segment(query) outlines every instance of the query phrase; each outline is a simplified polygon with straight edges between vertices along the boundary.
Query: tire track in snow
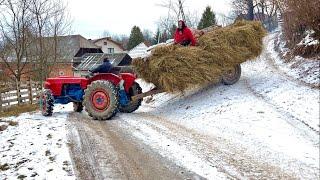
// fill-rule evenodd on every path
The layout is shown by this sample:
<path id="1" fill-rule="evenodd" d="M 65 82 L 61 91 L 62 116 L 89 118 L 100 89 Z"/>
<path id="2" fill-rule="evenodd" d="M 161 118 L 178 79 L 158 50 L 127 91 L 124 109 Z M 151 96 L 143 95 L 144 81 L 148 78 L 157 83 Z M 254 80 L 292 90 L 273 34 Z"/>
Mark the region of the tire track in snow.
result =
<path id="1" fill-rule="evenodd" d="M 92 131 L 89 125 L 87 118 L 83 118 L 81 114 L 77 113 L 71 113 L 69 116 L 68 131 L 69 129 L 68 138 L 71 143 L 70 149 L 74 167 L 75 167 L 77 178 L 82 179 L 104 179 L 108 178 L 117 179 L 123 179 L 122 175 L 117 164 L 117 157 L 114 155 L 116 154 L 109 142 L 105 140 L 102 144 L 101 138 L 96 131 Z"/>
<path id="2" fill-rule="evenodd" d="M 236 179 L 256 179 L 261 177 L 275 179 L 283 178 L 288 179 L 299 179 L 292 174 L 288 174 L 277 167 L 267 164 L 264 162 L 260 162 L 253 158 L 244 154 L 245 150 L 238 146 L 236 147 L 224 139 L 220 138 L 216 138 L 202 134 L 192 129 L 190 129 L 161 117 L 141 112 L 143 113 L 134 113 L 127 116 L 136 116 L 136 118 L 130 118 L 125 115 L 121 115 L 120 118 L 130 124 L 143 131 L 148 127 L 158 132 L 159 136 L 164 136 L 175 142 L 181 146 L 181 148 L 187 148 L 193 154 L 214 167 L 218 168 L 218 170 L 228 175 L 229 178 Z M 139 117 L 139 122 L 133 122 L 133 119 L 137 119 Z M 142 139 L 145 137 L 139 137 Z"/>
<path id="3" fill-rule="evenodd" d="M 272 107 L 280 114 L 285 117 L 286 122 L 287 122 L 292 126 L 298 129 L 302 135 L 307 136 L 309 140 L 313 142 L 315 144 L 319 144 L 319 142 L 317 141 L 315 141 L 315 136 L 319 135 L 320 132 L 311 126 L 306 122 L 303 120 L 302 120 L 291 114 L 282 107 L 274 103 L 272 103 L 272 101 L 266 97 L 261 93 L 257 92 L 250 84 L 247 79 L 246 81 L 245 79 L 245 84 L 248 90 L 249 91 L 255 96 L 259 99 L 263 100 L 264 101 Z M 294 123 L 296 122 L 300 123 L 298 124 Z M 310 129 L 312 132 L 314 133 L 310 133 Z M 294 122 L 292 121 L 293 119 L 294 121 Z"/>
<path id="4" fill-rule="evenodd" d="M 308 134 L 308 130 L 303 130 L 303 126 L 307 127 L 319 136 L 320 132 L 319 129 L 320 127 L 319 122 L 316 126 L 316 120 L 309 120 L 312 119 L 319 119 L 319 108 L 315 108 L 320 106 L 320 101 L 316 102 L 319 95 L 319 91 L 305 83 L 287 75 L 276 67 L 265 45 L 263 51 L 260 57 L 258 57 L 256 61 L 252 63 L 245 63 L 243 73 L 244 78 L 245 76 L 245 84 L 249 91 L 259 98 L 263 100 L 268 104 L 275 107 L 277 111 L 286 117 L 287 122 Z M 269 45 L 272 40 L 269 36 L 264 39 L 264 44 Z M 306 108 L 303 105 L 307 106 L 309 113 L 304 112 L 300 109 Z M 290 119 L 301 124 L 296 126 Z M 312 107 L 309 103 L 313 102 L 316 107 Z M 259 77 L 258 81 L 253 78 Z M 285 93 L 292 93 L 286 96 Z M 313 117 L 312 115 L 317 116 L 317 117 Z"/>
<path id="5" fill-rule="evenodd" d="M 269 37 L 266 37 L 264 41 L 264 44 L 269 47 L 268 48 L 265 48 L 265 57 L 269 57 L 265 59 L 267 60 L 266 61 L 270 66 L 270 67 L 276 70 L 278 74 L 287 79 L 291 81 L 295 82 L 300 85 L 312 88 L 319 89 L 320 89 L 320 86 L 318 85 L 317 85 L 303 81 L 304 80 L 297 79 L 287 73 L 279 68 L 280 67 L 276 65 L 276 59 L 275 61 L 273 54 L 272 56 L 272 51 L 276 51 L 274 52 L 277 53 L 276 50 L 272 49 L 274 50 L 268 49 L 269 48 L 274 48 L 275 44 L 275 39 L 273 39 L 279 35 L 269 35 Z"/>
<path id="6" fill-rule="evenodd" d="M 192 179 L 204 179 L 199 176 L 191 172 L 188 172 L 184 169 L 159 158 L 153 151 L 149 150 L 149 146 L 139 146 L 139 145 L 126 130 L 119 128 L 124 123 L 118 120 L 104 121 L 96 121 L 84 114 L 77 113 L 73 113 L 69 115 L 70 127 L 69 126 L 70 133 L 69 135 L 71 142 L 76 143 L 71 149 L 72 154 L 77 172 L 77 177 L 81 179 L 142 179 L 156 179 L 161 177 L 161 179 L 188 179 L 192 176 Z M 125 125 L 126 128 L 132 128 L 132 126 Z"/>

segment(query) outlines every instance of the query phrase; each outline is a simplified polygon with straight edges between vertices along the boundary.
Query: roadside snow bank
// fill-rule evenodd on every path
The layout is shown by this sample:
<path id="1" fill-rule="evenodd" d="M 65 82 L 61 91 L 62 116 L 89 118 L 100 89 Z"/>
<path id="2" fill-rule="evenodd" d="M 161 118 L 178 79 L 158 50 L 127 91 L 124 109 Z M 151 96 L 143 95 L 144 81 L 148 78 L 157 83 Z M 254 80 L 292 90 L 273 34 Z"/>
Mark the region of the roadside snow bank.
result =
<path id="1" fill-rule="evenodd" d="M 6 130 L 0 132 L 0 168 L 0 179 L 15 179 L 19 178 L 38 179 L 75 179 L 70 157 L 67 145 L 65 124 L 66 124 L 67 113 L 72 111 L 72 106 L 69 105 L 65 106 L 56 106 L 55 111 L 52 117 L 43 117 L 40 112 L 32 113 L 25 113 L 17 117 L 11 117 L 3 119 L 2 121 L 15 121 L 19 123 L 15 126 L 10 126 L 10 124 Z"/>
<path id="2" fill-rule="evenodd" d="M 285 56 L 291 53 L 289 49 L 285 47 L 285 43 L 282 41 L 281 37 L 282 35 L 280 31 L 276 31 L 276 32 L 266 37 L 267 39 L 267 52 L 271 57 L 273 59 L 276 66 L 287 75 L 292 77 L 303 82 L 312 86 L 319 87 L 320 87 L 320 60 L 318 59 L 310 59 L 304 58 L 300 56 L 296 56 L 292 57 L 289 62 L 286 62 L 285 58 L 281 57 L 280 57 L 279 53 L 284 55 Z M 310 39 L 306 39 L 305 41 L 309 44 L 311 43 L 315 43 L 315 41 L 310 41 Z M 275 51 L 275 46 L 278 46 L 280 52 Z"/>

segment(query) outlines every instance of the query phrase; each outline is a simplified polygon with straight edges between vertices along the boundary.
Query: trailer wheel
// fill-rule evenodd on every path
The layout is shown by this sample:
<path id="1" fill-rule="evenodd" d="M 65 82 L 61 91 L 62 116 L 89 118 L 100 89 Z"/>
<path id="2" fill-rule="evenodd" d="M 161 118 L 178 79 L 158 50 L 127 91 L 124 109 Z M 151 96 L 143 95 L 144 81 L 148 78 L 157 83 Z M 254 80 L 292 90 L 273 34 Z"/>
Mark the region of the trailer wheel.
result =
<path id="1" fill-rule="evenodd" d="M 83 106 L 81 102 L 73 102 L 73 106 L 74 112 L 82 112 L 83 108 Z"/>
<path id="2" fill-rule="evenodd" d="M 43 116 L 51 116 L 53 112 L 54 100 L 53 96 L 50 90 L 46 89 L 44 90 L 43 91 L 40 96 L 39 102 L 41 111 Z"/>
<path id="3" fill-rule="evenodd" d="M 119 111 L 125 113 L 131 113 L 137 110 L 141 105 L 142 99 L 138 99 L 140 100 L 132 101 L 130 101 L 130 102 L 127 106 L 123 106 L 119 105 Z M 138 83 L 136 82 L 134 82 L 134 83 L 130 89 L 129 92 L 129 96 L 130 100 L 131 100 L 131 97 L 142 93 L 142 89 Z"/>
<path id="4" fill-rule="evenodd" d="M 222 83 L 226 85 L 232 85 L 236 83 L 240 78 L 241 74 L 241 68 L 240 64 L 238 64 L 231 68 L 226 71 L 222 77 Z"/>
<path id="5" fill-rule="evenodd" d="M 86 110 L 91 117 L 95 120 L 107 120 L 112 118 L 117 113 L 118 101 L 118 95 L 116 87 L 110 82 L 108 81 L 102 80 L 98 80 L 93 82 L 89 85 L 85 91 L 84 99 L 83 104 L 84 105 Z"/>

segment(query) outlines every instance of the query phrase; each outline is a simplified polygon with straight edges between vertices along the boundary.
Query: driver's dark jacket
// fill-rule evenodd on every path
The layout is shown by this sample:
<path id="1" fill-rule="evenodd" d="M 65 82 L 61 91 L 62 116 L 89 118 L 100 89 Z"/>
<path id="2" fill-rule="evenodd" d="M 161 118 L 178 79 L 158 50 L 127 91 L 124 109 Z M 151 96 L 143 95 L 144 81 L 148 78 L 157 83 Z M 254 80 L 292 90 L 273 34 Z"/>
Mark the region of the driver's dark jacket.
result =
<path id="1" fill-rule="evenodd" d="M 111 72 L 112 67 L 113 67 L 111 63 L 108 61 L 104 62 L 102 64 L 95 68 L 91 70 L 90 71 L 90 72 L 95 73 L 107 73 Z"/>

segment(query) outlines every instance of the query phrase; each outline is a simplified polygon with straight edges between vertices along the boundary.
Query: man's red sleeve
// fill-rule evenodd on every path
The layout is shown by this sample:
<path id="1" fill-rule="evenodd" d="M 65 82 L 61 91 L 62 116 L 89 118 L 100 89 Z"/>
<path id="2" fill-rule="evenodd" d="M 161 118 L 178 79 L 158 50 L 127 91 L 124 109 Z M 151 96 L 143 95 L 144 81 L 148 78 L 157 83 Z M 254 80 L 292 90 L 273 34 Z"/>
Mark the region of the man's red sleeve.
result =
<path id="1" fill-rule="evenodd" d="M 177 43 L 175 44 L 179 43 L 178 40 L 178 35 L 177 30 L 174 35 L 174 43 Z"/>
<path id="2" fill-rule="evenodd" d="M 188 37 L 191 41 L 191 45 L 194 46 L 196 45 L 196 41 L 190 29 L 188 27 L 187 31 L 187 35 Z"/>

